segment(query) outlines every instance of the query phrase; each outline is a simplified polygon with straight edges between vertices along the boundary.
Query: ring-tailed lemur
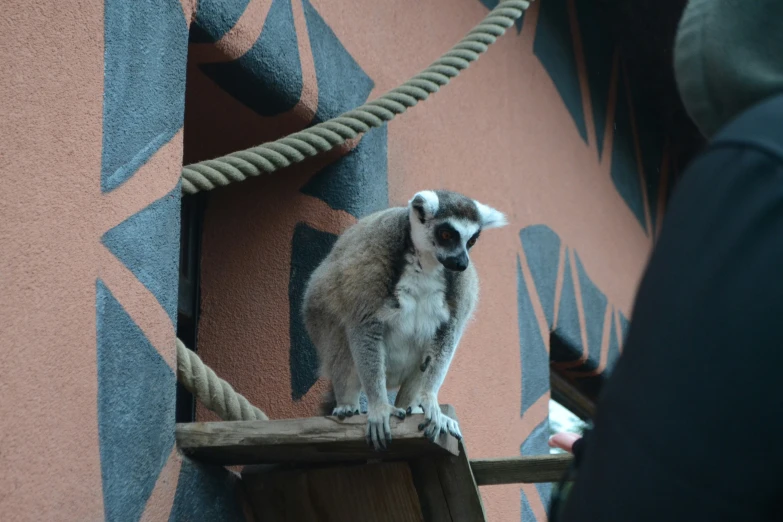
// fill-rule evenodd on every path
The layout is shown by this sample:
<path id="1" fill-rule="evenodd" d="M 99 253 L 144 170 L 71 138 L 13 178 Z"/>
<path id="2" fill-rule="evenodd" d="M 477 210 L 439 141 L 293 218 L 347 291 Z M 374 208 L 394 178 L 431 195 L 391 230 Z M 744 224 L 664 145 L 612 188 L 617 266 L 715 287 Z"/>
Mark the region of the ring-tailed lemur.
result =
<path id="1" fill-rule="evenodd" d="M 306 328 L 319 356 L 322 375 L 331 380 L 336 406 L 331 414 L 342 418 L 359 413 L 360 390 L 364 390 L 368 400 L 367 441 L 377 449 L 384 448 L 391 439 L 390 416 L 404 417 L 419 406 L 425 413 L 425 422 L 418 427 L 431 440 L 444 431 L 461 438 L 457 422 L 440 412 L 438 393 L 464 329 L 478 300 L 478 276 L 467 255 L 483 229 L 505 226 L 506 218 L 501 212 L 453 191 L 427 191 L 417 192 L 406 207 L 394 207 L 366 216 L 343 232 L 328 255 L 312 274 L 305 291 L 302 311 Z M 394 406 L 388 403 L 387 388 L 399 390 Z"/>

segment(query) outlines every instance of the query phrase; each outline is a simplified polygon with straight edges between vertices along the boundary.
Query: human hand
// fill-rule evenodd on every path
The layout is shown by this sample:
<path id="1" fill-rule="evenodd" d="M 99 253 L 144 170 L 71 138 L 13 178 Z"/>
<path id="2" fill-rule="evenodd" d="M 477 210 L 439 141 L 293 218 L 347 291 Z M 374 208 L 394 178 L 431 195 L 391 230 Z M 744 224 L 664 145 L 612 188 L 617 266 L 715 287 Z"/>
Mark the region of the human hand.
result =
<path id="1" fill-rule="evenodd" d="M 548 441 L 548 445 L 554 448 L 558 448 L 573 454 L 573 446 L 576 441 L 582 438 L 582 436 L 573 433 L 565 432 L 560 432 L 550 437 Z"/>

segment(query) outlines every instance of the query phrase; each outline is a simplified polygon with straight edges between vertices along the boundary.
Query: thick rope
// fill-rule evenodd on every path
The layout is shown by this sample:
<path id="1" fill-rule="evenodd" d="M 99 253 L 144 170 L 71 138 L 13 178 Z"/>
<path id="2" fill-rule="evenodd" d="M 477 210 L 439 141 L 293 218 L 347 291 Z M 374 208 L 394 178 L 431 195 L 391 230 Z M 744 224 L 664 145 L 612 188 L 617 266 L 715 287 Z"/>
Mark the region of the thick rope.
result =
<path id="1" fill-rule="evenodd" d="M 188 349 L 178 337 L 176 341 L 177 353 L 177 368 L 178 380 L 207 408 L 215 413 L 222 419 L 226 421 L 249 420 L 269 420 L 265 413 L 253 405 L 244 397 L 235 391 L 230 384 L 218 377 L 213 370 L 206 366 L 196 353 Z"/>
<path id="2" fill-rule="evenodd" d="M 182 173 L 182 189 L 185 194 L 190 194 L 223 186 L 265 173 L 270 173 L 330 150 L 374 128 L 381 126 L 432 95 L 476 60 L 522 15 L 529 5 L 528 0 L 502 0 L 493 10 L 457 44 L 427 68 L 403 84 L 378 98 L 342 115 L 277 140 L 215 159 L 195 163 L 184 167 Z"/>

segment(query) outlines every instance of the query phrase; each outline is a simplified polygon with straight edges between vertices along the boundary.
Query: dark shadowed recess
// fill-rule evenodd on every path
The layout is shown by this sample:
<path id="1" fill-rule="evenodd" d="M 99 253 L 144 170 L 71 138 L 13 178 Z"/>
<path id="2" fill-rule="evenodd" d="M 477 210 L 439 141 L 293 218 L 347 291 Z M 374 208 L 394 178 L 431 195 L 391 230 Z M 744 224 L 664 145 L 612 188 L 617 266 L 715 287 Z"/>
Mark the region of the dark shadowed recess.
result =
<path id="1" fill-rule="evenodd" d="M 629 81 L 638 92 L 638 96 L 650 103 L 649 112 L 657 115 L 664 130 L 671 138 L 672 152 L 675 168 L 674 183 L 686 165 L 704 144 L 704 140 L 686 113 L 677 91 L 673 68 L 673 48 L 678 23 L 687 0 L 670 0 L 665 2 L 650 0 L 589 0 L 594 4 L 620 48 L 620 53 L 626 65 Z"/>
<path id="2" fill-rule="evenodd" d="M 208 191 L 182 197 L 181 210 L 181 225 L 179 271 L 179 283 L 176 334 L 189 349 L 196 350 L 198 335 L 198 326 L 201 304 L 200 297 L 201 249 L 203 225 Z M 177 385 L 176 422 L 192 422 L 195 418 L 195 399 L 178 380 Z"/>

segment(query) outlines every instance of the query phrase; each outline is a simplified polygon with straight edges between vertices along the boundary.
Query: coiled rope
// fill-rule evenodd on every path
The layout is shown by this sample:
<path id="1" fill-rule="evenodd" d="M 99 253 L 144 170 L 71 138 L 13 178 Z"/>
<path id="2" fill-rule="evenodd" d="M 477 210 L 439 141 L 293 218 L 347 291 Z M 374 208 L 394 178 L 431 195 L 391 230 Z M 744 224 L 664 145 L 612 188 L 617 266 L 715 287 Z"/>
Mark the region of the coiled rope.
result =
<path id="1" fill-rule="evenodd" d="M 495 8 L 457 44 L 423 71 L 380 97 L 342 115 L 274 141 L 218 158 L 204 161 L 185 166 L 182 172 L 182 191 L 188 195 L 237 182 L 266 173 L 270 173 L 330 150 L 370 130 L 381 126 L 435 93 L 481 56 L 523 13 L 528 7 L 530 2 L 526 0 L 501 0 Z"/>
<path id="2" fill-rule="evenodd" d="M 176 341 L 177 355 L 177 371 L 178 379 L 186 389 L 201 401 L 204 406 L 215 413 L 222 419 L 227 421 L 244 420 L 268 420 L 267 415 L 258 408 L 254 406 L 243 396 L 235 391 L 229 383 L 218 377 L 212 369 L 205 365 L 195 352 L 187 348 L 178 337 Z"/>
<path id="3" fill-rule="evenodd" d="M 277 140 L 218 158 L 195 163 L 184 167 L 182 173 L 182 191 L 188 195 L 237 182 L 266 173 L 270 173 L 330 150 L 370 130 L 381 126 L 432 95 L 480 57 L 528 8 L 530 2 L 526 0 L 501 0 L 495 8 L 457 44 L 427 68 L 403 84 L 378 98 L 342 115 Z M 198 356 L 177 339 L 177 373 L 179 381 L 205 406 L 224 420 L 268 420 L 266 414 L 233 389 L 229 383 L 219 378 Z"/>

